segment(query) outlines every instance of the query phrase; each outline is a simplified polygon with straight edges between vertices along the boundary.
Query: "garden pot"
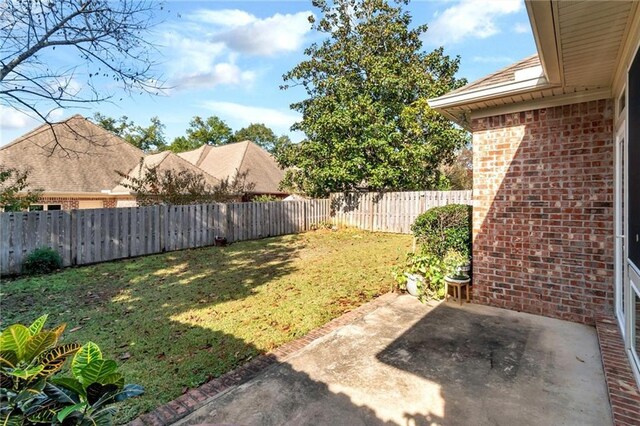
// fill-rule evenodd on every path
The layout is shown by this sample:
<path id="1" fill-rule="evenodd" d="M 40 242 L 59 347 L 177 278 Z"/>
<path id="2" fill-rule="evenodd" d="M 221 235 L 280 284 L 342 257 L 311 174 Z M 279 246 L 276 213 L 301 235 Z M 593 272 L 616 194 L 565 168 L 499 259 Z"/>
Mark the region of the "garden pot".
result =
<path id="1" fill-rule="evenodd" d="M 406 273 L 407 281 L 406 288 L 408 293 L 417 298 L 419 294 L 418 283 L 423 284 L 424 282 L 424 277 L 420 275 L 416 274 Z"/>

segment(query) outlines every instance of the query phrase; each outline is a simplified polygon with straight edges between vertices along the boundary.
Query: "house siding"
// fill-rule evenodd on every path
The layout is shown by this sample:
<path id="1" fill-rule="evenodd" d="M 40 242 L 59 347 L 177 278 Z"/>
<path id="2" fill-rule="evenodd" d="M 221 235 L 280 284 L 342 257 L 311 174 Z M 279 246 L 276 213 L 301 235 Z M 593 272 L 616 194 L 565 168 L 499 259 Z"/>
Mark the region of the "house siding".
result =
<path id="1" fill-rule="evenodd" d="M 62 209 L 63 210 L 67 210 L 78 209 L 80 200 L 85 200 L 89 201 L 94 200 L 99 200 L 103 202 L 103 208 L 113 208 L 117 207 L 117 198 L 84 197 L 80 198 L 76 197 L 69 197 L 47 196 L 46 195 L 39 198 L 38 202 L 33 204 L 60 204 Z"/>
<path id="2" fill-rule="evenodd" d="M 613 310 L 614 182 L 613 104 L 610 100 L 596 101 L 474 119 L 472 123 L 474 152 L 473 275 L 473 293 L 475 302 L 593 325 L 596 314 Z"/>

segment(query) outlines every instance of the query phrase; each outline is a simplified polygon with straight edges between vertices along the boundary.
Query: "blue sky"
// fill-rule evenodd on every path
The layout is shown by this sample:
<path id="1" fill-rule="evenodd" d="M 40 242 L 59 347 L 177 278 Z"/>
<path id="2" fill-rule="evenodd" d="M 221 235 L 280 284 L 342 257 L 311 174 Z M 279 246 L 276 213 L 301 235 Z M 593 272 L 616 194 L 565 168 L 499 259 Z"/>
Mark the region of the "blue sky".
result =
<path id="1" fill-rule="evenodd" d="M 147 125 L 151 117 L 158 116 L 166 126 L 167 141 L 184 134 L 191 117 L 217 115 L 236 130 L 253 122 L 263 122 L 279 134 L 289 134 L 295 142 L 303 135 L 290 133 L 288 129 L 299 117 L 288 105 L 303 98 L 306 94 L 300 89 L 281 91 L 282 75 L 304 59 L 303 49 L 319 36 L 311 31 L 307 16 L 317 13 L 309 1 L 168 1 L 163 23 L 157 26 L 150 36 L 159 45 L 156 60 L 160 63 L 158 70 L 171 89 L 161 96 L 139 95 L 127 96 L 116 91 L 113 103 L 94 104 L 89 108 L 66 109 L 52 113 L 53 117 L 62 119 L 77 113 L 88 116 L 96 112 L 115 117 L 126 115 L 138 124 Z M 429 51 L 442 45 L 447 55 L 460 55 L 462 59 L 459 76 L 472 81 L 534 53 L 535 47 L 523 0 L 459 0 L 425 1 L 414 0 L 408 7 L 416 25 L 426 23 L 430 26 L 424 38 L 424 50 Z M 0 145 L 7 143 L 39 124 L 32 118 L 0 106 Z M 81 88 L 83 83 L 80 75 L 75 83 Z"/>

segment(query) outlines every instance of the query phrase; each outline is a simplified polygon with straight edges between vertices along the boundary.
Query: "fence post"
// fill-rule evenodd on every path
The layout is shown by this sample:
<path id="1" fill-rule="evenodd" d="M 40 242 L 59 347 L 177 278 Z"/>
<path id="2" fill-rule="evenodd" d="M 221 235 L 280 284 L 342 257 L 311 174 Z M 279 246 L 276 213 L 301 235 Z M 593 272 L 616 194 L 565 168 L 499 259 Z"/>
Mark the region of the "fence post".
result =
<path id="1" fill-rule="evenodd" d="M 71 249 L 71 265 L 78 265 L 77 259 L 78 251 L 78 236 L 79 238 L 77 225 L 78 219 L 78 213 L 77 215 L 78 210 L 72 209 L 70 213 L 71 221 L 71 245 L 70 243 Z"/>

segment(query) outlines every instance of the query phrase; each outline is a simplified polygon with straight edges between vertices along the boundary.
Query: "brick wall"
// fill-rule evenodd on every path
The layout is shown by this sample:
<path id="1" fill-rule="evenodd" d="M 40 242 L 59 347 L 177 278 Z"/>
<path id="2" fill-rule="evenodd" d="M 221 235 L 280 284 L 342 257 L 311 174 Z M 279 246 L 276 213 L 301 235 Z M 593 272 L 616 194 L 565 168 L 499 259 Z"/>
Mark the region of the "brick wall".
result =
<path id="1" fill-rule="evenodd" d="M 613 303 L 613 203 L 614 167 L 612 101 L 602 100 L 477 119 L 473 120 L 474 211 L 473 288 L 474 299 L 480 303 L 579 322 L 592 324 L 596 313 L 611 310 Z"/>
<path id="2" fill-rule="evenodd" d="M 40 198 L 37 204 L 60 204 L 63 210 L 79 209 L 79 204 L 80 198 L 70 197 L 45 197 Z M 113 208 L 117 207 L 117 198 L 101 198 L 97 197 L 93 198 L 84 198 L 83 196 L 82 200 L 99 200 L 103 201 L 104 208 Z"/>

